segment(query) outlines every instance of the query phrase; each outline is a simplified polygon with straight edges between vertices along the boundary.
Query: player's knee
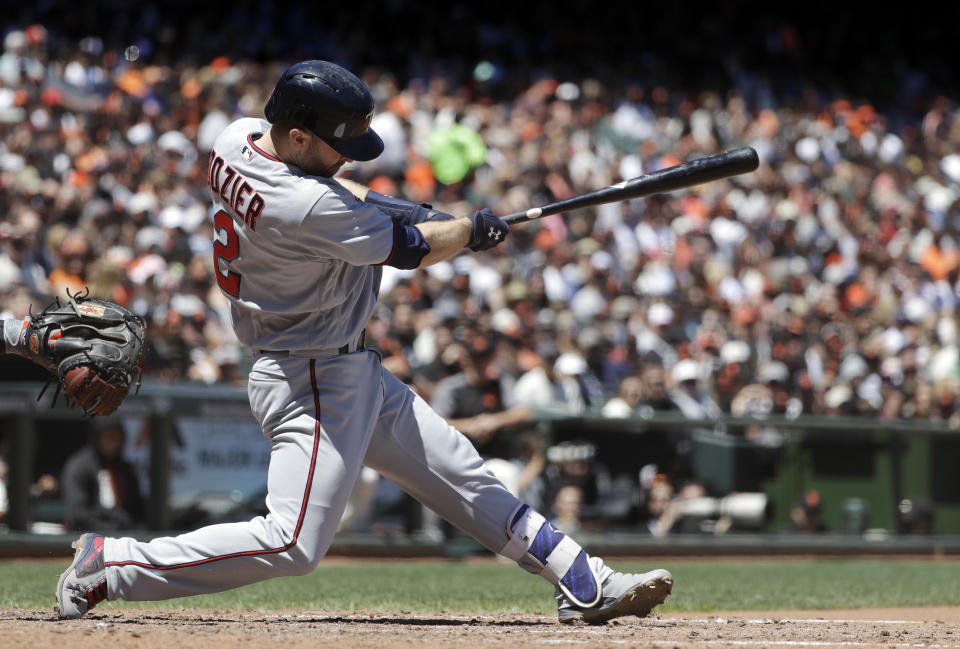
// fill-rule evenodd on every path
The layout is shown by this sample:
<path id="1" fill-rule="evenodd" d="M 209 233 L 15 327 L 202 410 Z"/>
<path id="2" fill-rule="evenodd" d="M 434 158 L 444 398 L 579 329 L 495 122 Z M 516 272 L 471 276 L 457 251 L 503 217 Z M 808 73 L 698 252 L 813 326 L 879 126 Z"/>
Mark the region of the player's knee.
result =
<path id="1" fill-rule="evenodd" d="M 264 527 L 264 532 L 268 537 L 283 545 L 285 549 L 280 556 L 281 560 L 278 567 L 286 574 L 293 576 L 308 574 L 313 571 L 325 555 L 332 540 L 332 534 L 308 534 L 296 528 L 296 521 L 290 521 L 271 512 L 265 517 L 258 519 Z M 288 540 L 294 539 L 293 544 Z"/>
<path id="2" fill-rule="evenodd" d="M 304 576 L 312 573 L 316 568 L 319 562 L 320 561 L 299 561 L 293 563 L 290 572 L 292 576 Z"/>
<path id="3" fill-rule="evenodd" d="M 306 548 L 298 543 L 291 548 L 288 552 L 290 558 L 289 571 L 291 575 L 298 576 L 302 576 L 312 573 L 316 568 L 325 554 L 325 552 L 314 550 L 310 548 Z"/>

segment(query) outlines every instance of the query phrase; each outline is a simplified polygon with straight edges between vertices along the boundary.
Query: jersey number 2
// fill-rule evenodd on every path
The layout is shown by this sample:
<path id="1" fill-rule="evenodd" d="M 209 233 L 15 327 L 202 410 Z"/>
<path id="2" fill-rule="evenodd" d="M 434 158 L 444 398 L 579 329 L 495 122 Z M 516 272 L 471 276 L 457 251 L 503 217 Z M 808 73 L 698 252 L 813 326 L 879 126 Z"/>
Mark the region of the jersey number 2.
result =
<path id="1" fill-rule="evenodd" d="M 226 211 L 220 210 L 215 214 L 214 221 L 215 226 L 213 248 L 215 271 L 217 282 L 221 289 L 230 295 L 239 299 L 239 291 L 241 279 L 241 275 L 235 272 L 227 270 L 225 275 L 220 267 L 220 261 L 231 262 L 239 256 L 239 239 L 234 229 L 234 221 Z M 220 241 L 220 232 L 224 232 L 226 236 L 226 244 Z"/>

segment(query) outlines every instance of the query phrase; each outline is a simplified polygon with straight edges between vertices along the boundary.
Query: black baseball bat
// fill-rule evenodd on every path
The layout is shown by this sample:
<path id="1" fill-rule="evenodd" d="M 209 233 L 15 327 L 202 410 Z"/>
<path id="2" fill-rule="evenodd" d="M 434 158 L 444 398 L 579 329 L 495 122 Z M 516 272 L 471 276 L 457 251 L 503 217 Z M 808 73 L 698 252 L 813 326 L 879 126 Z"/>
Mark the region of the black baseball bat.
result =
<path id="1" fill-rule="evenodd" d="M 759 159 L 756 151 L 749 146 L 736 149 L 672 166 L 607 187 L 570 198 L 502 217 L 510 225 L 585 207 L 665 193 L 736 175 L 752 172 L 759 166 Z"/>

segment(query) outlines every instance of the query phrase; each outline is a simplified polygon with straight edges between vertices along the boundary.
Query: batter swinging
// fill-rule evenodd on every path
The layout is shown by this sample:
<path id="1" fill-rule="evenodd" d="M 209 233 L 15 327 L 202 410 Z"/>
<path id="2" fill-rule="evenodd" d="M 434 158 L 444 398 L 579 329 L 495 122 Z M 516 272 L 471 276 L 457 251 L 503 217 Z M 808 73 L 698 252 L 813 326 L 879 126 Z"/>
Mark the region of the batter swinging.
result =
<path id="1" fill-rule="evenodd" d="M 267 516 L 145 542 L 86 533 L 78 539 L 73 563 L 60 577 L 56 593 L 59 617 L 77 619 L 103 599 L 156 600 L 221 591 L 277 576 L 308 574 L 329 549 L 351 490 L 363 465 L 373 468 L 494 552 L 508 557 L 554 584 L 560 621 L 600 622 L 623 615 L 645 615 L 672 591 L 672 575 L 663 569 L 640 575 L 615 572 L 516 498 L 487 470 L 471 443 L 381 365 L 379 354 L 364 348 L 364 327 L 375 306 L 383 264 L 405 269 L 422 268 L 453 256 L 464 247 L 480 252 L 504 241 L 510 226 L 486 209 L 461 219 L 332 178 L 345 162 L 371 160 L 382 152 L 383 142 L 369 126 L 374 104 L 367 87 L 349 71 L 325 61 L 304 61 L 285 70 L 265 108 L 266 119 L 239 118 L 217 138 L 209 161 L 208 182 L 215 209 L 214 257 L 218 284 L 231 302 L 235 333 L 257 354 L 247 383 L 251 409 L 272 445 L 268 479 Z"/>

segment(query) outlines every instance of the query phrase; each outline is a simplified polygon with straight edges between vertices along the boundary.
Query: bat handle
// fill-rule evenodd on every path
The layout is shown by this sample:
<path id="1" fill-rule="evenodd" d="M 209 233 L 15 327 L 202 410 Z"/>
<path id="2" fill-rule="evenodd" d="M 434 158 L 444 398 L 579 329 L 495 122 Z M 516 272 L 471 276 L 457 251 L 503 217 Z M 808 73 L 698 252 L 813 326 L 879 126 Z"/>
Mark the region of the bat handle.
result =
<path id="1" fill-rule="evenodd" d="M 501 217 L 506 222 L 510 225 L 520 223 L 539 218 L 543 215 L 543 210 L 538 207 L 523 211 L 517 212 Z"/>

